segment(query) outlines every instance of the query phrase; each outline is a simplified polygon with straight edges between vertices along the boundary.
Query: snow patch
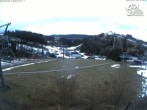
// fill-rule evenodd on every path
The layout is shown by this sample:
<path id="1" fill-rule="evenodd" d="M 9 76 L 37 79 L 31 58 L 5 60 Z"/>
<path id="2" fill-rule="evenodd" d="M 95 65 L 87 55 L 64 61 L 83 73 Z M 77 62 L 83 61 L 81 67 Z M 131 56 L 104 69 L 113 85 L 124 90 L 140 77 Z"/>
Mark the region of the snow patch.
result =
<path id="1" fill-rule="evenodd" d="M 94 58 L 97 60 L 106 60 L 106 58 Z"/>
<path id="2" fill-rule="evenodd" d="M 139 70 L 138 69 L 137 74 L 147 78 L 147 70 Z"/>
<path id="3" fill-rule="evenodd" d="M 115 64 L 110 66 L 113 68 L 120 68 L 120 64 Z"/>
<path id="4" fill-rule="evenodd" d="M 64 78 L 66 76 L 61 76 L 61 78 Z"/>
<path id="5" fill-rule="evenodd" d="M 72 74 L 71 74 L 67 76 L 67 79 L 71 79 L 72 78 Z"/>
<path id="6" fill-rule="evenodd" d="M 38 63 L 38 64 L 41 63 L 52 61 L 53 60 L 46 60 L 48 61 L 43 61 L 32 63 L 25 64 L 16 66 L 11 67 L 3 69 L 1 70 L 4 71 L 8 71 L 12 69 L 22 67 L 32 65 Z M 20 62 L 19 61 L 19 63 L 20 63 Z"/>
<path id="7" fill-rule="evenodd" d="M 74 50 L 80 47 L 81 47 L 82 44 L 80 44 L 80 45 L 67 48 L 67 49 Z"/>
<path id="8" fill-rule="evenodd" d="M 71 74 L 67 76 L 67 79 L 72 79 L 70 78 L 75 77 L 75 75 Z"/>
<path id="9" fill-rule="evenodd" d="M 19 59 L 21 60 L 15 59 L 17 60 L 14 60 L 10 62 L 5 62 L 1 61 L 2 68 L 3 67 L 10 66 L 15 64 L 19 64 L 23 62 L 27 61 L 27 59 Z"/>
<path id="10" fill-rule="evenodd" d="M 136 43 L 136 41 L 131 39 L 126 39 L 131 42 Z"/>
<path id="11" fill-rule="evenodd" d="M 74 68 L 78 69 L 80 67 L 77 66 Z"/>
<path id="12" fill-rule="evenodd" d="M 146 69 L 147 68 L 146 65 L 130 65 L 129 67 L 137 68 Z"/>
<path id="13" fill-rule="evenodd" d="M 140 95 L 138 96 L 141 97 L 147 96 L 147 88 L 146 90 L 147 86 L 147 74 L 146 65 L 131 65 L 128 67 L 140 68 L 137 70 L 137 74 L 143 77 L 144 81 L 142 81 L 142 91 Z"/>
<path id="14" fill-rule="evenodd" d="M 139 70 L 138 69 L 137 74 L 143 76 L 144 78 L 143 77 L 144 81 L 142 81 L 142 94 L 141 92 L 140 97 L 144 97 L 147 96 L 147 88 L 146 90 L 147 86 L 147 70 Z"/>
<path id="15" fill-rule="evenodd" d="M 84 59 L 88 59 L 89 56 L 83 55 L 82 59 L 83 58 Z"/>
<path id="16" fill-rule="evenodd" d="M 30 64 L 25 64 L 17 66 L 6 68 L 1 71 L 7 71 L 15 68 L 27 66 L 35 64 L 36 63 L 28 63 Z"/>

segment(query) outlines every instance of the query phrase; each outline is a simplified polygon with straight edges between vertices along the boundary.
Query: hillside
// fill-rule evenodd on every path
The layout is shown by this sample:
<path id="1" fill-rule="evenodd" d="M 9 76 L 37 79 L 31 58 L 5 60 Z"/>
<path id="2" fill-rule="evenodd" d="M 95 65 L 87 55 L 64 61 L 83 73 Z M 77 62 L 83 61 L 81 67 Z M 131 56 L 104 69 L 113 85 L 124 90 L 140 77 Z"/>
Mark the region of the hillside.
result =
<path id="1" fill-rule="evenodd" d="M 136 39 L 131 35 L 127 34 L 129 35 L 114 34 L 116 33 L 111 34 L 105 33 L 101 33 L 101 34 L 85 39 L 81 47 L 81 52 L 85 52 L 88 55 L 104 55 L 111 59 L 116 60 L 116 61 L 119 60 L 119 55 L 123 53 L 121 52 L 126 52 L 131 55 L 135 56 L 137 54 L 145 55 L 146 54 L 147 46 L 147 42 L 145 42 L 141 40 Z"/>
<path id="2" fill-rule="evenodd" d="M 119 34 L 111 32 L 106 33 L 102 33 L 98 35 L 94 35 L 74 34 L 70 34 L 64 35 L 60 34 L 56 35 L 50 35 L 46 36 L 41 34 L 24 31 L 18 31 L 18 30 L 14 32 L 7 32 L 7 34 L 9 37 L 10 42 L 11 44 L 10 48 L 13 50 L 15 55 L 19 57 L 23 55 L 23 57 L 36 56 L 43 54 L 43 57 L 45 54 L 43 53 L 49 53 L 45 55 L 50 55 L 49 51 L 50 51 L 47 47 L 46 49 L 47 44 L 49 46 L 63 47 L 62 46 L 68 47 L 75 46 L 82 44 L 78 49 L 82 52 L 89 56 L 94 55 L 102 55 L 107 57 L 108 58 L 118 61 L 119 59 L 120 54 L 124 53 L 122 52 L 126 52 L 129 54 L 134 56 L 137 54 L 146 55 L 147 46 L 147 42 L 145 42 L 141 40 L 135 38 L 131 35 L 127 34 L 128 35 Z"/>

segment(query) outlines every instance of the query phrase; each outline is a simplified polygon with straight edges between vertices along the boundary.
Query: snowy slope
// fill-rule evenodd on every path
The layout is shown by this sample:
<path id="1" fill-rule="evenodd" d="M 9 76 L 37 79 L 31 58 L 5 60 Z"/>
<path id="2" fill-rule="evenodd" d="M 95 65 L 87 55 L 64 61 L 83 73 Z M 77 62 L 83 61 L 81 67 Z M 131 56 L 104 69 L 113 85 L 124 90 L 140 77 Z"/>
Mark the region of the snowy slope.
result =
<path id="1" fill-rule="evenodd" d="M 91 57 L 89 56 L 88 56 L 84 53 L 81 52 L 77 49 L 83 44 L 81 44 L 77 46 L 67 47 L 69 48 L 64 48 L 64 58 L 68 58 L 66 59 L 73 58 L 79 58 L 79 57 L 83 59 L 87 59 Z M 49 53 L 53 54 L 58 58 L 62 58 L 63 56 L 63 47 L 50 46 L 46 46 L 47 50 L 48 48 Z M 106 60 L 106 57 L 104 56 L 100 56 L 96 55 L 98 56 L 95 55 L 93 59 L 98 60 Z"/>

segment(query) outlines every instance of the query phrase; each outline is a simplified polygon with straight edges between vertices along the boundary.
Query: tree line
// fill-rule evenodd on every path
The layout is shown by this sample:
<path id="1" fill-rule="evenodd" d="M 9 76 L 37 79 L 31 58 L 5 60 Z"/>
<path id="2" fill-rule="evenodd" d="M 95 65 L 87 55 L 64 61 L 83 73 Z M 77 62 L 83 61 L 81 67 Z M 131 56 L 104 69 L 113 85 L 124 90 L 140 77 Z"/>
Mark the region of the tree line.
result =
<path id="1" fill-rule="evenodd" d="M 29 42 L 42 44 L 46 44 L 46 40 L 45 36 L 41 34 L 35 33 L 28 31 L 23 31 L 18 30 L 14 31 L 9 31 L 5 34 L 11 37 L 13 37 L 21 39 L 23 43 L 24 42 L 26 43 Z"/>
<path id="2" fill-rule="evenodd" d="M 119 55 L 123 53 L 121 52 L 127 52 L 131 55 L 136 55 L 134 54 L 138 53 L 143 55 L 144 53 L 145 47 L 142 46 L 142 42 L 141 41 L 137 41 L 137 39 L 135 44 L 133 41 L 133 43 L 128 40 L 129 39 L 136 40 L 131 36 L 133 35 L 126 34 L 128 35 L 121 35 L 121 37 L 116 37 L 118 36 L 111 34 L 113 35 L 107 35 L 103 33 L 101 33 L 101 34 L 93 36 L 94 37 L 90 37 L 84 40 L 80 50 L 81 52 L 85 52 L 88 55 L 105 55 L 106 57 L 116 61 L 120 60 L 119 56 L 121 56 Z"/>

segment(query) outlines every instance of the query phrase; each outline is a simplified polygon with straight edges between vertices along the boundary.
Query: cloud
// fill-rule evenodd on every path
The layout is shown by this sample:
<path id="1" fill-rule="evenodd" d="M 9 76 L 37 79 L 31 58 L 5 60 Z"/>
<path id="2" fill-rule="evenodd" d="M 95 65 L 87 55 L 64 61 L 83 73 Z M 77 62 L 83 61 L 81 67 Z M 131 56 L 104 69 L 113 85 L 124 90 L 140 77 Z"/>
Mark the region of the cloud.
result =
<path id="1" fill-rule="evenodd" d="M 28 26 L 23 28 L 22 30 L 31 30 L 32 28 L 32 31 L 37 32 L 42 32 L 47 35 L 52 34 L 78 34 L 76 33 L 81 34 L 98 34 L 96 28 L 97 30 L 97 24 L 94 23 L 96 22 L 81 22 L 75 21 L 77 22 L 73 21 L 75 22 L 62 21 L 62 22 L 51 23 L 43 24 L 36 24 Z"/>
<path id="2" fill-rule="evenodd" d="M 123 34 L 131 34 L 135 37 L 137 37 L 147 41 L 146 34 L 147 36 L 147 25 L 146 21 L 147 17 L 147 3 L 145 2 L 136 2 L 134 3 L 139 4 L 140 8 L 144 11 L 144 16 L 127 16 L 126 13 L 126 7 L 132 3 L 124 0 L 100 0 L 102 1 L 94 0 L 41 0 L 25 0 L 24 2 L 16 3 L 4 3 L 0 4 L 0 24 L 3 24 L 8 22 L 12 22 L 12 24 L 9 29 L 19 29 L 31 31 L 40 33 L 45 34 L 66 34 L 70 33 L 93 34 L 98 34 L 102 32 L 114 31 Z"/>
<path id="3" fill-rule="evenodd" d="M 32 0 L 25 0 L 25 2 L 19 3 L 4 3 L 2 4 L 1 15 L 5 21 L 10 20 L 8 21 L 17 22 L 32 22 L 37 21 L 41 19 L 60 18 L 65 17 L 63 18 L 80 17 L 88 17 L 109 16 L 117 15 L 121 16 L 122 13 L 121 13 L 116 9 L 120 8 L 121 4 L 121 3 L 117 5 L 111 3 L 115 3 L 117 4 L 119 2 L 115 2 L 118 0 L 114 0 L 114 2 L 106 1 L 107 0 L 102 1 L 92 0 L 44 0 L 40 1 Z M 120 12 L 122 10 L 121 8 Z"/>

